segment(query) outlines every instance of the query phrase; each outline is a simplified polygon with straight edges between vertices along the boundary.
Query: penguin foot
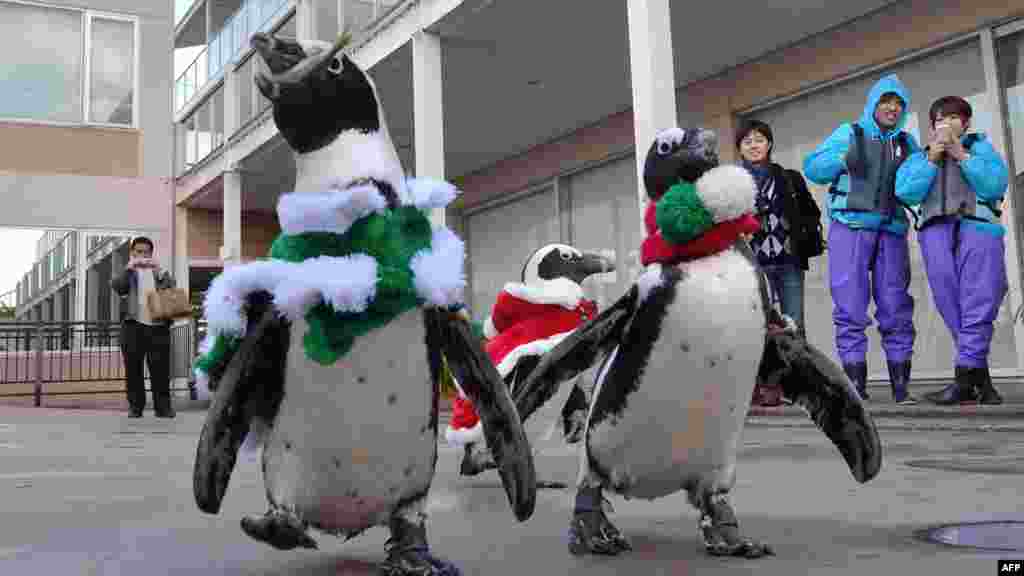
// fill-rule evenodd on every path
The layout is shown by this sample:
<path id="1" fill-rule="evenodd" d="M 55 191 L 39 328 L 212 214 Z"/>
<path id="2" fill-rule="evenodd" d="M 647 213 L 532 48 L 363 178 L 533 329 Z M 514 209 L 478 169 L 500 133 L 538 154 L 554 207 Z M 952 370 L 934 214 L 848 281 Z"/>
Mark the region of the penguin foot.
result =
<path id="1" fill-rule="evenodd" d="M 608 519 L 602 510 L 587 510 L 574 512 L 569 532 L 569 549 L 570 553 L 577 556 L 586 554 L 605 555 L 617 555 L 625 551 L 632 550 L 632 546 L 612 523 Z"/>
<path id="2" fill-rule="evenodd" d="M 317 543 L 308 534 L 305 528 L 292 516 L 276 511 L 271 511 L 261 517 L 246 516 L 241 519 L 241 528 L 250 537 L 280 550 L 288 550 L 299 548 L 318 549 Z"/>
<path id="3" fill-rule="evenodd" d="M 469 444 L 465 447 L 464 454 L 460 467 L 460 475 L 465 476 L 475 476 L 489 469 L 497 469 L 498 467 L 489 450 L 485 447 L 478 446 L 476 443 Z"/>
<path id="4" fill-rule="evenodd" d="M 730 556 L 748 558 L 758 558 L 768 555 L 774 555 L 774 551 L 768 545 L 740 536 L 737 520 L 733 511 L 724 494 L 716 494 L 709 497 L 706 509 L 702 513 L 699 525 L 699 531 L 703 539 L 706 552 L 712 556 Z"/>
<path id="5" fill-rule="evenodd" d="M 414 524 L 403 519 L 396 518 L 390 523 L 391 536 L 386 543 L 387 557 L 379 567 L 378 573 L 382 576 L 462 576 L 461 571 L 452 563 L 434 556 L 430 553 L 426 538 L 425 524 Z"/>

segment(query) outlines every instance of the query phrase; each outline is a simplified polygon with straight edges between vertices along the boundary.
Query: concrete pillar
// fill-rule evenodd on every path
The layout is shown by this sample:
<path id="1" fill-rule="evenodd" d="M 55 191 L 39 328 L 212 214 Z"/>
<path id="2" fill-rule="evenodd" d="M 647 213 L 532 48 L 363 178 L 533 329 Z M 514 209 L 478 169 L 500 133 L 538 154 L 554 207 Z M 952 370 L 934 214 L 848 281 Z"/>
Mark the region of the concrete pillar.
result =
<path id="1" fill-rule="evenodd" d="M 241 174 L 235 170 L 224 172 L 223 179 L 223 240 L 219 255 L 226 265 L 239 262 L 241 258 Z"/>
<path id="2" fill-rule="evenodd" d="M 73 307 L 74 314 L 73 321 L 78 322 L 85 322 L 87 319 L 87 309 L 86 300 L 87 292 L 86 288 L 87 284 L 87 251 L 89 234 L 84 231 L 75 231 L 75 270 L 76 288 L 74 296 L 75 300 Z"/>
<path id="3" fill-rule="evenodd" d="M 646 152 L 658 131 L 675 126 L 677 122 L 673 50 L 671 33 L 670 0 L 627 0 L 627 13 L 630 54 L 630 63 L 639 200 L 642 214 L 646 204 L 646 197 L 642 175 Z"/>
<path id="4" fill-rule="evenodd" d="M 339 34 L 346 29 L 346 23 L 347 21 L 346 16 L 348 0 L 332 0 L 337 2 L 338 6 L 337 11 L 337 27 Z"/>
<path id="5" fill-rule="evenodd" d="M 445 178 L 443 95 L 442 77 L 442 55 L 440 37 L 421 30 L 412 36 L 414 111 L 414 131 L 415 173 L 416 177 Z M 443 225 L 445 221 L 445 208 L 434 208 L 431 214 L 431 219 L 435 226 Z"/>
<path id="6" fill-rule="evenodd" d="M 296 8 L 295 17 L 297 38 L 305 40 L 314 39 L 316 35 L 316 12 L 313 0 L 296 0 Z"/>
<path id="7" fill-rule="evenodd" d="M 188 242 L 188 222 L 189 210 L 187 206 L 176 206 L 174 223 L 175 229 L 174 237 L 175 241 L 174 262 L 172 268 L 172 272 L 176 281 L 177 287 L 189 292 L 189 265 Z"/>

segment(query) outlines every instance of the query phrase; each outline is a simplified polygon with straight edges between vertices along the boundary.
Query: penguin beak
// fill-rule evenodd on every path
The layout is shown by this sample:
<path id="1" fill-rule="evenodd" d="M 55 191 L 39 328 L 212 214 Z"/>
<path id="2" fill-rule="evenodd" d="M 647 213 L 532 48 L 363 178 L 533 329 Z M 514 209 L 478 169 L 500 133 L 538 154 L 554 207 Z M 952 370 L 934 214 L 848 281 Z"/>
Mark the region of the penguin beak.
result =
<path id="1" fill-rule="evenodd" d="M 615 271 L 615 264 L 614 255 L 609 256 L 601 253 L 593 252 L 586 252 L 582 254 L 582 259 L 579 266 L 579 278 L 577 283 L 588 277 L 597 274 Z"/>
<path id="2" fill-rule="evenodd" d="M 265 97 L 273 101 L 279 98 L 281 87 L 300 83 L 313 72 L 326 65 L 346 46 L 352 37 L 344 33 L 330 49 L 316 51 L 308 55 L 299 43 L 292 40 L 261 33 L 252 34 L 250 43 L 264 63 L 267 70 L 258 70 L 254 80 Z"/>

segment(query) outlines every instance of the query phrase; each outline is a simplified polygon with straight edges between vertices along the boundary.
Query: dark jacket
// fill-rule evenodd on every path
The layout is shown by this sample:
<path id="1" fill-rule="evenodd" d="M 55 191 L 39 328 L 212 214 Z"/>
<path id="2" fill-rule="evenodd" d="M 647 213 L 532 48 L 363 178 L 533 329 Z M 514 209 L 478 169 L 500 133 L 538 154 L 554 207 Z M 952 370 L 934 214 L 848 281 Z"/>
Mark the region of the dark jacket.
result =
<path id="1" fill-rule="evenodd" d="M 820 250 L 815 250 L 816 238 L 821 239 L 821 212 L 810 192 L 802 175 L 795 170 L 787 169 L 776 163 L 770 163 L 770 172 L 777 191 L 781 191 L 783 202 L 783 217 L 790 225 L 788 233 L 793 254 L 799 261 L 803 270 L 809 270 L 809 259 L 820 254 Z"/>

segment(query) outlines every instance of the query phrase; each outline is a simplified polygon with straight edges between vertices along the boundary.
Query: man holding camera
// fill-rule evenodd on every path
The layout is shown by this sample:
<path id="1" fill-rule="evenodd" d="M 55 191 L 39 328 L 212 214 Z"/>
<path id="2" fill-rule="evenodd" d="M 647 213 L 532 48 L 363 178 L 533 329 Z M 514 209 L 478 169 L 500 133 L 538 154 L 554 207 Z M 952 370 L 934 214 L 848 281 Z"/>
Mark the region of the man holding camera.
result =
<path id="1" fill-rule="evenodd" d="M 150 239 L 138 236 L 130 243 L 130 260 L 124 271 L 111 281 L 111 286 L 115 293 L 126 298 L 126 309 L 122 319 L 120 342 L 127 379 L 127 397 L 130 409 L 129 418 L 140 418 L 146 405 L 143 361 L 148 365 L 151 383 L 155 416 L 162 418 L 174 418 L 170 394 L 170 320 L 158 321 L 153 319 L 147 301 L 148 295 L 155 290 L 175 287 L 176 281 L 170 273 L 160 268 L 153 258 L 154 246 Z"/>
<path id="2" fill-rule="evenodd" d="M 932 131 L 930 143 L 923 151 L 914 154 L 897 170 L 896 195 L 901 201 L 916 208 L 920 223 L 918 237 L 929 283 L 936 306 L 956 344 L 955 381 L 941 391 L 926 395 L 927 400 L 942 405 L 979 401 L 983 404 L 1001 404 L 1002 400 L 992 383 L 988 363 L 994 321 L 1008 289 L 1004 255 L 1004 228 L 1000 221 L 1002 200 L 1008 185 L 1008 168 L 986 137 L 980 132 L 967 133 L 972 113 L 969 103 L 961 97 L 947 96 L 934 101 L 928 113 Z"/>

